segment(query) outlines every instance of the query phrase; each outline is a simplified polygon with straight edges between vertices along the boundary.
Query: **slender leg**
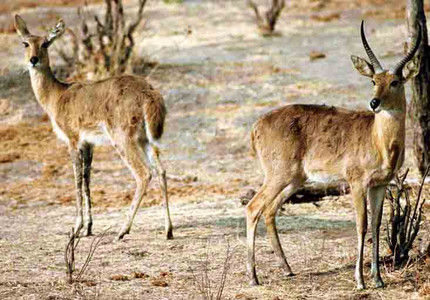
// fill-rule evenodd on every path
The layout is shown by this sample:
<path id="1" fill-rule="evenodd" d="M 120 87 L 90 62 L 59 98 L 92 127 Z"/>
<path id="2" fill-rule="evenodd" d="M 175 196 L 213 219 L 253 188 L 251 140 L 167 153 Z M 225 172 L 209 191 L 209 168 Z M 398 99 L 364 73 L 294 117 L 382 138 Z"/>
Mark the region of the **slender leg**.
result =
<path id="1" fill-rule="evenodd" d="M 268 205 L 271 205 L 271 203 L 278 195 L 284 187 L 279 185 L 274 187 L 270 187 L 265 183 L 258 192 L 248 204 L 246 208 L 247 230 L 247 247 L 248 251 L 247 264 L 247 271 L 250 278 L 249 284 L 252 286 L 259 284 L 258 279 L 256 274 L 255 261 L 255 234 L 257 225 L 262 213 Z"/>
<path id="2" fill-rule="evenodd" d="M 158 149 L 154 146 L 146 142 L 145 146 L 145 153 L 152 167 L 156 172 L 163 195 L 164 199 L 165 219 L 165 231 L 167 239 L 173 239 L 173 228 L 170 216 L 168 196 L 167 187 L 166 172 L 163 167 L 159 159 Z"/>
<path id="3" fill-rule="evenodd" d="M 75 226 L 75 234 L 78 235 L 83 226 L 83 213 L 82 204 L 83 200 L 82 193 L 82 151 L 78 150 L 71 146 L 70 149 L 70 154 L 72 159 L 74 171 L 75 178 L 76 200 L 76 208 L 77 214 Z"/>
<path id="4" fill-rule="evenodd" d="M 252 200 L 248 204 L 246 208 L 247 230 L 247 247 L 248 251 L 247 260 L 247 271 L 250 278 L 249 284 L 252 286 L 259 285 L 259 282 L 256 274 L 255 261 L 255 233 L 258 222 L 263 210 L 262 203 L 257 203 L 262 194 L 260 189 L 260 192 L 256 194 Z M 257 201 L 252 201 L 256 199 Z"/>
<path id="5" fill-rule="evenodd" d="M 294 194 L 297 189 L 295 185 L 291 184 L 284 189 L 284 191 L 280 194 L 284 197 L 279 196 L 264 210 L 263 214 L 265 218 L 265 222 L 267 229 L 268 235 L 272 245 L 273 249 L 281 267 L 283 268 L 287 276 L 292 276 L 294 275 L 288 263 L 281 245 L 277 231 L 276 224 L 276 215 L 277 211 L 282 203 L 282 200 L 289 197 Z"/>
<path id="6" fill-rule="evenodd" d="M 128 166 L 132 172 L 135 178 L 136 182 L 136 189 L 134 197 L 128 213 L 127 215 L 127 219 L 122 228 L 118 236 L 119 240 L 123 238 L 125 234 L 129 233 L 135 216 L 144 195 L 146 191 L 147 186 L 151 178 L 151 172 L 146 166 L 141 155 L 139 147 L 137 142 L 132 139 L 128 139 L 124 148 L 120 153 Z"/>
<path id="7" fill-rule="evenodd" d="M 364 241 L 367 230 L 367 213 L 366 200 L 365 189 L 359 184 L 351 184 L 351 191 L 356 212 L 356 224 L 358 244 L 358 254 L 355 273 L 355 276 L 357 284 L 357 289 L 360 290 L 365 289 L 365 286 L 363 276 L 363 263 Z"/>
<path id="8" fill-rule="evenodd" d="M 379 264 L 379 237 L 381 221 L 383 209 L 383 205 L 386 189 L 386 185 L 370 188 L 369 187 L 368 194 L 369 198 L 372 217 L 371 224 L 372 222 L 372 242 L 373 250 L 371 271 L 376 287 L 379 288 L 384 287 L 384 284 L 380 275 Z"/>
<path id="9" fill-rule="evenodd" d="M 93 156 L 93 145 L 89 144 L 85 144 L 82 149 L 83 157 L 83 168 L 84 188 L 85 210 L 86 229 L 85 236 L 92 236 L 92 226 L 93 224 L 91 210 L 91 204 L 90 187 L 91 167 Z"/>

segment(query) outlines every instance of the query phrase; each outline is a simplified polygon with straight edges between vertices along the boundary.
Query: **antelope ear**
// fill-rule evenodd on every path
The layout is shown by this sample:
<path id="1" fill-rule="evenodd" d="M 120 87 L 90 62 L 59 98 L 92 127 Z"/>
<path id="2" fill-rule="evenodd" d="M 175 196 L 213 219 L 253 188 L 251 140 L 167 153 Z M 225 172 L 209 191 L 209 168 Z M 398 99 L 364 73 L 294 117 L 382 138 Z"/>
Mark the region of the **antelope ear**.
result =
<path id="1" fill-rule="evenodd" d="M 420 65 L 419 61 L 417 57 L 415 57 L 415 58 L 408 62 L 407 62 L 402 71 L 405 82 L 414 77 L 419 73 L 420 69 Z"/>
<path id="2" fill-rule="evenodd" d="M 46 40 L 50 46 L 58 37 L 60 37 L 65 31 L 65 25 L 64 21 L 60 19 L 56 25 L 55 27 L 51 28 L 48 32 L 46 39 Z"/>
<path id="3" fill-rule="evenodd" d="M 374 73 L 375 74 L 373 66 L 368 62 L 364 59 L 353 55 L 351 55 L 351 58 L 353 65 L 355 68 L 361 75 L 369 77 L 373 77 Z"/>
<path id="4" fill-rule="evenodd" d="M 15 15 L 14 26 L 18 35 L 23 39 L 30 35 L 30 33 L 24 21 L 19 15 Z"/>

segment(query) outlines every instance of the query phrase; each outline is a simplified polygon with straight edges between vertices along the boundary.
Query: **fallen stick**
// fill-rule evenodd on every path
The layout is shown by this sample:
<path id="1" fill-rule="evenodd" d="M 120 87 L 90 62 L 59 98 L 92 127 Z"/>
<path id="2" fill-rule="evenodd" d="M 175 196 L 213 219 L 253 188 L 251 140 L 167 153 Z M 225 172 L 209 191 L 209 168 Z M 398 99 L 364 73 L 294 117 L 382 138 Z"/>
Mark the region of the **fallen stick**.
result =
<path id="1" fill-rule="evenodd" d="M 350 189 L 348 183 L 345 181 L 336 181 L 331 183 L 327 184 L 312 182 L 307 183 L 302 186 L 294 195 L 287 199 L 283 199 L 282 203 L 300 204 L 301 203 L 313 203 L 317 202 L 322 201 L 324 197 L 331 196 L 342 196 L 350 193 Z M 247 192 L 240 197 L 240 201 L 242 205 L 246 205 L 255 195 L 256 191 L 250 188 Z M 413 182 L 410 184 L 406 184 L 405 187 L 409 190 L 412 186 Z M 389 184 L 389 187 L 395 187 L 395 183 L 393 182 Z"/>

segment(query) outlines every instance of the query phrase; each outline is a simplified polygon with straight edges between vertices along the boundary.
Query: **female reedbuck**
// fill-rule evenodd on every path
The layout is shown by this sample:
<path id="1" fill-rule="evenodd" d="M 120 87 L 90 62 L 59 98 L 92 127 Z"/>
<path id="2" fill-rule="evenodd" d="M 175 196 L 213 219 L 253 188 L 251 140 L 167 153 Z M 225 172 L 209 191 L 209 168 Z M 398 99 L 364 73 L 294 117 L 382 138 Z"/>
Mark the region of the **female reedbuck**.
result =
<path id="1" fill-rule="evenodd" d="M 351 111 L 333 107 L 314 105 L 291 105 L 270 112 L 262 117 L 254 124 L 251 136 L 252 147 L 258 158 L 265 174 L 265 180 L 262 187 L 246 207 L 248 260 L 247 267 L 251 285 L 258 285 L 255 264 L 255 236 L 256 226 L 261 215 L 265 217 L 267 232 L 276 256 L 287 275 L 293 274 L 282 250 L 276 228 L 275 217 L 282 200 L 281 193 L 288 199 L 307 179 L 326 182 L 335 179 L 346 179 L 350 186 L 356 213 L 358 244 L 358 255 L 355 274 L 358 289 L 364 289 L 363 272 L 363 255 L 364 239 L 367 229 L 366 197 L 369 199 L 372 216 L 372 231 L 373 251 L 371 271 L 376 287 L 384 287 L 379 270 L 379 231 L 382 214 L 383 201 L 387 185 L 402 165 L 404 158 L 406 104 L 404 85 L 406 81 L 417 74 L 418 68 L 412 59 L 417 50 L 421 40 L 421 33 L 409 53 L 391 70 L 384 70 L 367 43 L 362 22 L 361 27 L 361 39 L 371 63 L 357 56 L 351 56 L 353 64 L 360 74 L 371 78 L 374 85 L 374 96 L 369 105 L 372 111 L 368 112 Z"/>
<path id="2" fill-rule="evenodd" d="M 162 136 L 166 110 L 162 95 L 156 91 L 142 78 L 135 76 L 121 76 L 90 83 L 64 83 L 57 80 L 50 69 L 48 51 L 48 47 L 64 32 L 65 26 L 61 20 L 45 37 L 36 36 L 31 34 L 22 18 L 15 15 L 15 28 L 23 43 L 33 90 L 37 100 L 49 116 L 54 130 L 59 138 L 67 143 L 73 163 L 75 177 L 77 216 L 75 230 L 77 234 L 83 227 L 83 210 L 82 206 L 83 198 L 82 187 L 84 191 L 85 205 L 86 235 L 92 235 L 91 201 L 89 188 L 93 150 L 93 146 L 107 137 L 134 175 L 137 186 L 127 219 L 118 236 L 119 240 L 129 233 L 133 220 L 151 177 L 151 168 L 157 173 L 164 198 L 165 212 L 165 227 L 167 239 L 173 238 L 168 202 L 166 175 L 160 162 L 156 141 Z"/>

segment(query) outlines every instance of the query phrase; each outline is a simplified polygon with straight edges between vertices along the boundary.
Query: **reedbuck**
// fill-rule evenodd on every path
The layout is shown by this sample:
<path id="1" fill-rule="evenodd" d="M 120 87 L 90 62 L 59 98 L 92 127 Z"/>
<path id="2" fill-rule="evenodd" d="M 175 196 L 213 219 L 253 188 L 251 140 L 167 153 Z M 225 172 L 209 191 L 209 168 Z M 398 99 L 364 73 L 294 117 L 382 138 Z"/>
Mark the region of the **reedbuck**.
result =
<path id="1" fill-rule="evenodd" d="M 255 232 L 260 216 L 264 216 L 268 235 L 278 261 L 287 275 L 293 274 L 282 249 L 276 228 L 275 217 L 282 200 L 291 196 L 307 179 L 322 182 L 344 179 L 349 183 L 356 212 L 356 221 L 358 241 L 358 255 L 355 273 L 358 289 L 364 289 L 363 272 L 363 257 L 364 239 L 367 229 L 367 217 L 366 198 L 369 199 L 372 216 L 372 233 L 373 251 L 371 271 L 376 287 L 384 287 L 379 270 L 379 230 L 381 222 L 384 197 L 387 185 L 402 165 L 404 160 L 406 103 L 404 85 L 406 81 L 417 74 L 418 68 L 413 59 L 421 40 L 421 31 L 410 52 L 391 70 L 384 70 L 373 53 L 366 40 L 362 22 L 361 27 L 361 39 L 371 63 L 357 56 L 351 56 L 353 64 L 360 74 L 371 78 L 374 86 L 374 97 L 369 101 L 370 112 L 354 111 L 333 107 L 314 105 L 290 105 L 270 112 L 263 116 L 254 124 L 251 135 L 252 148 L 259 160 L 265 175 L 264 184 L 246 207 L 247 229 L 247 247 L 248 251 L 247 268 L 251 285 L 258 285 L 255 264 Z"/>
<path id="2" fill-rule="evenodd" d="M 169 240 L 173 237 L 169 211 L 166 178 L 165 172 L 160 162 L 156 142 L 162 136 L 166 110 L 163 98 L 160 93 L 156 91 L 142 78 L 135 76 L 121 76 L 95 82 L 85 83 L 64 83 L 57 80 L 51 70 L 49 63 L 48 48 L 55 40 L 63 34 L 66 25 L 61 21 L 44 37 L 36 36 L 31 34 L 22 18 L 15 15 L 15 28 L 24 45 L 26 60 L 31 79 L 31 83 L 36 99 L 49 116 L 54 130 L 59 139 L 67 143 L 73 163 L 75 177 L 77 216 L 74 233 L 78 233 L 83 227 L 83 193 L 85 201 L 85 235 L 92 235 L 91 198 L 89 189 L 93 151 L 93 146 L 106 138 L 110 141 L 135 177 L 137 188 L 126 221 L 117 238 L 122 239 L 124 235 L 129 233 L 133 220 L 151 177 L 151 168 L 157 174 L 164 198 L 166 235 Z"/>

